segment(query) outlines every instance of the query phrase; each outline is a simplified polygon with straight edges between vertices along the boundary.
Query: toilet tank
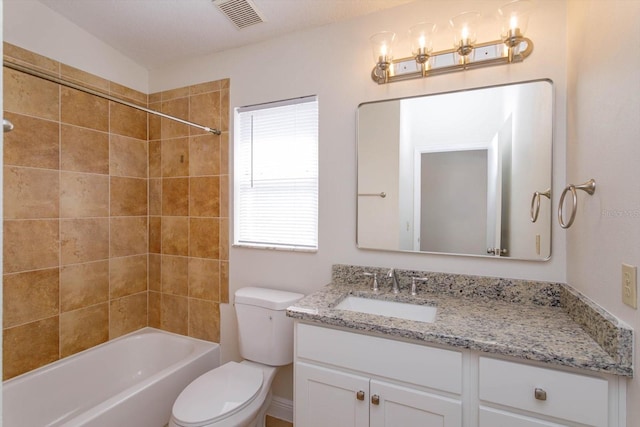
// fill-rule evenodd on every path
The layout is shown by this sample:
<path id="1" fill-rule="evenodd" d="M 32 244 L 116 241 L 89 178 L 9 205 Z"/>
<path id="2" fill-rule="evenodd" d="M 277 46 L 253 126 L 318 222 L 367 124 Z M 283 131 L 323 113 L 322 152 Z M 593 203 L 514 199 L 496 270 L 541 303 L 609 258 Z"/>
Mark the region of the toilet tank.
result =
<path id="1" fill-rule="evenodd" d="M 286 308 L 301 299 L 304 295 L 297 293 L 257 287 L 246 287 L 238 290 L 235 294 L 235 307 L 238 324 L 240 354 L 244 359 L 272 366 L 283 366 L 293 362 L 293 319 L 286 316 Z"/>

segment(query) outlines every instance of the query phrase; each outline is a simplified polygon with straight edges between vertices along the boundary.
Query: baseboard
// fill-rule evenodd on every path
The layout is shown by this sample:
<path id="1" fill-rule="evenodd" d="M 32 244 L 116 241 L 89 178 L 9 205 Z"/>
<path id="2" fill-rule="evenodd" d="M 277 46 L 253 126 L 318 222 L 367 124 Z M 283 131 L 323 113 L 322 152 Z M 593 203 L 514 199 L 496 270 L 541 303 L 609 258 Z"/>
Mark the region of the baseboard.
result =
<path id="1" fill-rule="evenodd" d="M 283 398 L 277 396 L 273 396 L 271 403 L 267 411 L 267 414 L 273 417 L 292 423 L 293 421 L 293 401 Z"/>

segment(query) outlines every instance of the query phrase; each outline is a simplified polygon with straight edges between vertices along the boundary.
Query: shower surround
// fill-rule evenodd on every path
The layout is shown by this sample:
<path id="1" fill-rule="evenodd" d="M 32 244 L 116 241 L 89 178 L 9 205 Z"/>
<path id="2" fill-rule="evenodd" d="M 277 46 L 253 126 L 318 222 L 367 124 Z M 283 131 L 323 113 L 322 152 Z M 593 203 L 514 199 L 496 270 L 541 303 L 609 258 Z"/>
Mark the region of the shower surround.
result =
<path id="1" fill-rule="evenodd" d="M 147 95 L 6 43 L 4 45 L 5 60 L 14 61 L 145 107 L 223 130 L 220 137 L 15 71 L 4 68 L 4 115 L 16 125 L 13 132 L 5 134 L 4 165 L 3 380 L 12 377 L 138 329 L 149 326 L 212 341 L 219 341 L 219 303 L 228 301 L 228 155 L 229 80 L 223 80 Z"/>

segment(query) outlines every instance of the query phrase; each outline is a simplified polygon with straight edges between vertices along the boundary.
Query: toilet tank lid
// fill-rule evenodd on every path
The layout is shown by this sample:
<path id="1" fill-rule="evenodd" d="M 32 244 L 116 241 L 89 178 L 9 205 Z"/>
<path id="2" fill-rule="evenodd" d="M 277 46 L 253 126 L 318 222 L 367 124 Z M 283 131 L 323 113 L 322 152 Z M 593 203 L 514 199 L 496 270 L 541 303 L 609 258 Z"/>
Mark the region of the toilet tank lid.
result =
<path id="1" fill-rule="evenodd" d="M 284 310 L 305 296 L 303 294 L 266 288 L 256 287 L 245 287 L 236 291 L 235 296 L 235 304 L 243 304 L 252 305 L 274 310 Z"/>

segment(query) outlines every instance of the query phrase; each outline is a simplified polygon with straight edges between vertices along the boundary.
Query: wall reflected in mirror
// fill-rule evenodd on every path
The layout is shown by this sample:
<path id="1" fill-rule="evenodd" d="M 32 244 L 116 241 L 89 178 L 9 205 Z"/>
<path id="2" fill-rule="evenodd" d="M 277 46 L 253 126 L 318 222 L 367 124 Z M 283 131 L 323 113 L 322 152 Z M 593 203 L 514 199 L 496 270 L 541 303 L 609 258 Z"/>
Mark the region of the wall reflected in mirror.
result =
<path id="1" fill-rule="evenodd" d="M 540 80 L 507 85 L 400 99 L 363 103 L 358 107 L 358 157 L 357 244 L 359 248 L 493 257 L 534 260 L 547 260 L 551 254 L 551 199 L 534 195 L 551 189 L 552 178 L 552 140 L 553 94 L 552 81 Z"/>

